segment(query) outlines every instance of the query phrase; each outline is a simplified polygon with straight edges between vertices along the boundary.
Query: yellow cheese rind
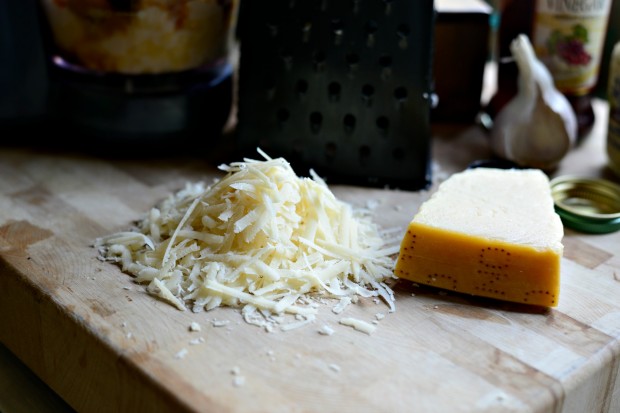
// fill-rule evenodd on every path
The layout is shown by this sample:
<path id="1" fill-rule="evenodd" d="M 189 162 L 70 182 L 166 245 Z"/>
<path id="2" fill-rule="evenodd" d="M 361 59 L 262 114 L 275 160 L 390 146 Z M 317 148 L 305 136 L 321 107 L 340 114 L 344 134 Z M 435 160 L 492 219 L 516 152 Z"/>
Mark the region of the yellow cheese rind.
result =
<path id="1" fill-rule="evenodd" d="M 419 283 L 459 292 L 509 301 L 547 307 L 558 306 L 560 286 L 560 266 L 563 249 L 562 241 L 563 231 L 561 220 L 554 210 L 548 177 L 541 170 L 507 170 L 488 168 L 476 168 L 455 174 L 442 183 L 430 199 L 423 203 L 411 222 L 401 243 L 399 256 L 395 266 L 395 276 Z"/>
<path id="2" fill-rule="evenodd" d="M 480 237 L 474 237 L 464 234 L 411 222 L 402 243 L 400 252 L 394 272 L 398 277 L 444 289 L 480 296 L 509 301 L 548 307 L 558 306 L 560 281 L 560 255 L 551 250 L 541 250 L 536 248 Z"/>

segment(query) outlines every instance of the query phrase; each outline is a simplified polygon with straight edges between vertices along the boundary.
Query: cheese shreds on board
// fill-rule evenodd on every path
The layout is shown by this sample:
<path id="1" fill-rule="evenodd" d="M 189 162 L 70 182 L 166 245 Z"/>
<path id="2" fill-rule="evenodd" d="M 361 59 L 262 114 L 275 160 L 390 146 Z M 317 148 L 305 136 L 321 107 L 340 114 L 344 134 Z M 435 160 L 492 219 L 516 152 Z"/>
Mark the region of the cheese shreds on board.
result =
<path id="1" fill-rule="evenodd" d="M 312 171 L 309 178 L 298 177 L 284 158 L 271 158 L 258 149 L 264 160 L 247 159 L 219 167 L 227 174 L 208 187 L 204 182 L 190 183 L 150 210 L 133 230 L 121 232 L 97 239 L 95 243 L 104 259 L 116 263 L 139 282 L 148 285 L 147 290 L 181 310 L 188 308 L 195 312 L 226 306 L 244 308 L 244 318 L 252 320 L 257 312 L 267 318 L 275 314 L 290 313 L 311 321 L 317 310 L 316 306 L 307 305 L 308 297 L 337 298 L 341 308 L 357 296 L 383 298 L 391 310 L 395 310 L 394 295 L 387 281 L 396 279 L 393 273 L 395 255 L 399 250 L 399 240 L 382 231 L 372 220 L 368 210 L 355 207 L 336 198 L 323 180 Z"/>
<path id="2" fill-rule="evenodd" d="M 376 328 L 376 326 L 362 320 L 357 319 L 349 317 L 339 320 L 340 324 L 352 327 L 356 330 L 367 334 L 371 334 Z"/>

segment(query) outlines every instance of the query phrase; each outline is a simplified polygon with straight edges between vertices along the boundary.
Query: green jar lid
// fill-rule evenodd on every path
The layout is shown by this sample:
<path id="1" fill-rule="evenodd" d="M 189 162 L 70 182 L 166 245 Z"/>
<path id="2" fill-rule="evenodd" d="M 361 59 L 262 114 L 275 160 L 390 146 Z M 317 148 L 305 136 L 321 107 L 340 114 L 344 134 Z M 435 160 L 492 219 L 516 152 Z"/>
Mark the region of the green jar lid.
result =
<path id="1" fill-rule="evenodd" d="M 576 176 L 560 176 L 551 180 L 550 185 L 556 211 L 566 226 L 582 232 L 593 233 L 609 233 L 620 229 L 620 186 L 604 179 L 588 178 Z"/>

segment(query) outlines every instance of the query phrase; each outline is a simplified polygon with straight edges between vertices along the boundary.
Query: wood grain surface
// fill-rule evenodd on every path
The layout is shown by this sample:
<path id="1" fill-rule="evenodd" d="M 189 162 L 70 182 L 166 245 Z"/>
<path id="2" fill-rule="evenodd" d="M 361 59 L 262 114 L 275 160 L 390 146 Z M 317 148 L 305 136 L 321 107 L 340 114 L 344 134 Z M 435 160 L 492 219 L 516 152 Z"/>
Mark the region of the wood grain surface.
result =
<path id="1" fill-rule="evenodd" d="M 543 310 L 435 290 L 400 280 L 395 286 L 396 311 L 390 314 L 386 305 L 365 298 L 338 316 L 327 306 L 320 308 L 316 322 L 296 330 L 268 332 L 244 322 L 238 309 L 222 308 L 202 313 L 182 312 L 152 297 L 116 266 L 99 261 L 92 245 L 96 237 L 126 229 L 156 203 L 189 181 L 208 180 L 221 175 L 212 165 L 198 157 L 183 159 L 124 160 L 6 146 L 0 152 L 0 341 L 77 411 L 279 412 L 620 412 L 620 232 L 592 236 L 565 229 L 559 308 Z M 384 227 L 404 229 L 418 208 L 442 180 L 472 162 L 489 156 L 487 139 L 477 127 L 454 127 L 435 130 L 433 146 L 433 187 L 426 191 L 413 192 L 341 186 L 331 187 L 339 198 L 357 205 L 376 204 L 375 219 Z M 597 102 L 597 125 L 591 135 L 567 156 L 556 174 L 572 173 L 609 177 L 604 149 L 606 104 Z M 371 322 L 379 312 L 385 315 L 371 335 L 362 333 L 337 322 L 343 315 Z M 325 323 L 336 331 L 330 337 L 317 333 Z M 203 326 L 200 332 L 189 331 L 192 321 Z M 205 341 L 192 346 L 189 341 L 201 337 Z"/>

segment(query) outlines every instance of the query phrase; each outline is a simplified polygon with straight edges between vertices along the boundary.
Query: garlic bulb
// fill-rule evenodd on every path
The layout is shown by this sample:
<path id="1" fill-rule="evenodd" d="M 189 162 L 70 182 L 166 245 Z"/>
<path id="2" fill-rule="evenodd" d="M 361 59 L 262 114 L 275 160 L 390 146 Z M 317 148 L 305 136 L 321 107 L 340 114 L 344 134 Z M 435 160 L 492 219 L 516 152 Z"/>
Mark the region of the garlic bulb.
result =
<path id="1" fill-rule="evenodd" d="M 554 169 L 575 143 L 577 132 L 577 123 L 576 116 L 570 104 L 564 95 L 556 89 L 552 76 L 544 64 L 538 60 L 527 36 L 522 33 L 511 42 L 510 49 L 519 69 L 518 94 L 498 113 L 491 130 L 491 147 L 497 156 L 514 162 L 521 166 L 550 170 Z"/>

